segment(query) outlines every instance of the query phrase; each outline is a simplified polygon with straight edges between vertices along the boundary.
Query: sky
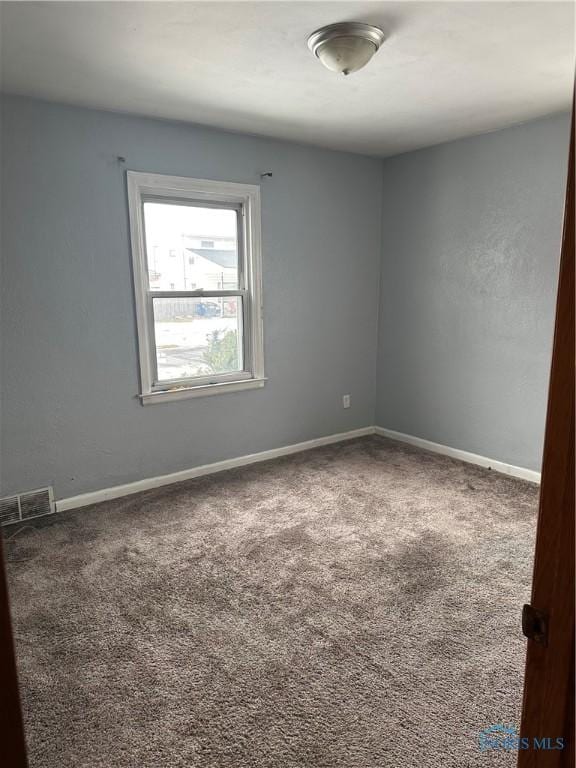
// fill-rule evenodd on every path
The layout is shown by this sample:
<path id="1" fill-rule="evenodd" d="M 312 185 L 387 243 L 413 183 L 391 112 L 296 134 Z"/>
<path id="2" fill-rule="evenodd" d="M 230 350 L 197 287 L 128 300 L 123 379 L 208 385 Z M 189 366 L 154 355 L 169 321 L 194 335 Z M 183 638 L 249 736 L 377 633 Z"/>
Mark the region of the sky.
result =
<path id="1" fill-rule="evenodd" d="M 208 239 L 219 236 L 236 237 L 237 216 L 236 211 L 216 208 L 201 208 L 188 205 L 158 203 L 154 202 L 144 202 L 144 209 L 147 246 L 167 244 L 165 247 L 175 247 L 174 239 L 179 240 L 182 234 Z"/>

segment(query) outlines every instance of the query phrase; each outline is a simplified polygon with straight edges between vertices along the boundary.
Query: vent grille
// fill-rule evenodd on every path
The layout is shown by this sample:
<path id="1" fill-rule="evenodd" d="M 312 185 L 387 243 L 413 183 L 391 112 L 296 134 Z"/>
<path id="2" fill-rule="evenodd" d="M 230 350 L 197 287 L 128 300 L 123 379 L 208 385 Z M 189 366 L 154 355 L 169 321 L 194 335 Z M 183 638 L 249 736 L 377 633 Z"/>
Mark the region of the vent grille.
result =
<path id="1" fill-rule="evenodd" d="M 20 496 L 21 516 L 23 520 L 51 513 L 53 510 L 50 489 L 46 488 L 40 490 L 22 494 Z"/>
<path id="2" fill-rule="evenodd" d="M 18 496 L 0 499 L 0 524 L 7 524 L 20 521 L 20 510 Z"/>
<path id="3" fill-rule="evenodd" d="M 0 499 L 0 525 L 6 525 L 53 513 L 55 509 L 52 486 Z"/>

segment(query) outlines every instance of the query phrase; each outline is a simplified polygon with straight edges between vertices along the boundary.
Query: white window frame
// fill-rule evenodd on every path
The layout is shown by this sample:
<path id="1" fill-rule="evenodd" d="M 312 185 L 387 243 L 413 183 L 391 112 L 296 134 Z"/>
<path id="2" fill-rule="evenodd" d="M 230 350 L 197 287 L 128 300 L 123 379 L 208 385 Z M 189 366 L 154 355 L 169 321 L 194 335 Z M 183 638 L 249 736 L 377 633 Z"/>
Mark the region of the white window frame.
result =
<path id="1" fill-rule="evenodd" d="M 140 372 L 141 391 L 138 395 L 143 405 L 173 400 L 264 387 L 262 274 L 260 216 L 260 186 L 131 171 L 127 171 L 127 181 Z M 143 205 L 149 199 L 170 202 L 207 204 L 238 209 L 239 213 L 238 252 L 239 256 L 238 289 L 232 291 L 218 290 L 157 291 L 150 288 L 146 252 Z M 164 382 L 156 381 L 156 356 L 152 299 L 173 296 L 184 297 L 242 296 L 243 313 L 243 371 Z"/>

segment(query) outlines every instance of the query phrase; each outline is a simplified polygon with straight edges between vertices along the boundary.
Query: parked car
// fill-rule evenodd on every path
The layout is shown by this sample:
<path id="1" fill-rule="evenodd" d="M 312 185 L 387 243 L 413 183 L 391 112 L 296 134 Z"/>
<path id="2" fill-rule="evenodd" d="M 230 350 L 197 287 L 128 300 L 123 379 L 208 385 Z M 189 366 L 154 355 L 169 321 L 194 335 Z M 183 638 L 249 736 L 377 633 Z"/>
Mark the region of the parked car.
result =
<path id="1" fill-rule="evenodd" d="M 237 313 L 237 299 L 230 299 L 223 302 L 223 317 L 235 317 Z"/>
<path id="2" fill-rule="evenodd" d="M 219 304 L 215 302 L 205 301 L 197 302 L 195 306 L 195 314 L 200 317 L 217 317 L 221 316 L 221 308 Z"/>

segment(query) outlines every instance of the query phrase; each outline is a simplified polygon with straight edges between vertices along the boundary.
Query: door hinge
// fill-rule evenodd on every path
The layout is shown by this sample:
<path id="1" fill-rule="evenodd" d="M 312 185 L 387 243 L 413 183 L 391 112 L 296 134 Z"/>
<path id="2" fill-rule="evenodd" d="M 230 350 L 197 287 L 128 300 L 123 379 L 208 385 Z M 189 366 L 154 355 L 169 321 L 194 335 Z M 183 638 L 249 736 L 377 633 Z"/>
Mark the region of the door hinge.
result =
<path id="1" fill-rule="evenodd" d="M 522 629 L 523 633 L 527 638 L 545 646 L 547 645 L 548 635 L 548 614 L 535 608 L 529 604 L 524 604 L 522 611 Z"/>

